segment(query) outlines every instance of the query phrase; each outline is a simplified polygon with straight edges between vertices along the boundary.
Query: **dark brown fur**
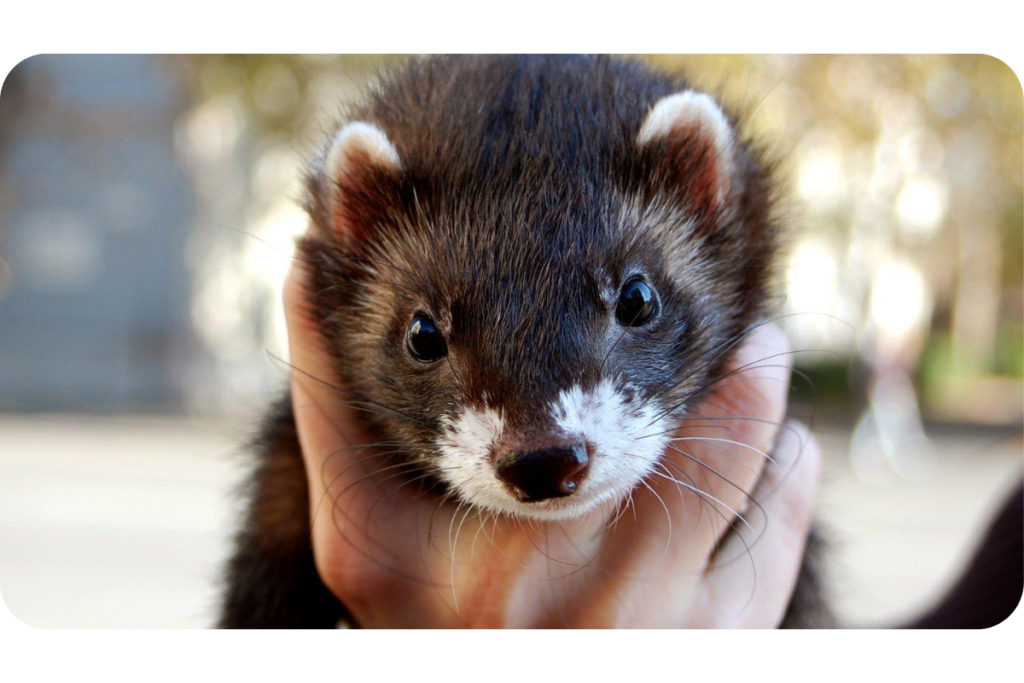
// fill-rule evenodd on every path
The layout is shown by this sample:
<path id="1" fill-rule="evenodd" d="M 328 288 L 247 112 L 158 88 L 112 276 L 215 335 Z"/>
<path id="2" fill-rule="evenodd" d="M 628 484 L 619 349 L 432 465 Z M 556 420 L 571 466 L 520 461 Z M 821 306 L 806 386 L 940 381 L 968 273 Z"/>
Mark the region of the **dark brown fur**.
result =
<path id="1" fill-rule="evenodd" d="M 715 202 L 712 152 L 698 130 L 682 131 L 641 149 L 634 141 L 647 113 L 659 99 L 686 89 L 686 83 L 628 60 L 574 57 L 465 57 L 417 60 L 394 71 L 350 119 L 370 122 L 385 132 L 403 160 L 400 174 L 359 163 L 345 178 L 330 179 L 320 157 L 311 167 L 307 208 L 316 227 L 300 244 L 299 254 L 312 268 L 314 296 L 311 305 L 351 400 L 368 407 L 368 426 L 382 437 L 407 444 L 406 456 L 430 471 L 436 437 L 454 395 L 469 403 L 498 395 L 513 425 L 523 429 L 544 429 L 542 408 L 571 381 L 589 387 L 608 375 L 628 377 L 640 401 L 650 401 L 674 416 L 703 394 L 739 342 L 764 317 L 777 235 L 772 211 L 773 185 L 769 166 L 752 146 L 738 138 L 732 151 L 735 162 L 725 203 Z M 251 489 L 252 507 L 229 570 L 223 627 L 333 626 L 345 611 L 317 579 L 310 548 L 306 485 L 288 400 L 283 400 L 269 418 L 255 446 L 261 459 Z M 664 313 L 656 324 L 620 338 L 612 348 L 592 333 L 609 315 L 601 293 L 607 284 L 616 290 L 633 271 L 642 272 L 657 288 Z M 403 348 L 405 325 L 421 309 L 433 313 L 452 347 L 466 351 L 433 368 L 410 362 Z M 812 624 L 822 613 L 816 577 L 806 575 L 795 594 L 788 625 Z M 695 227 L 684 233 L 679 223 L 685 216 Z M 673 264 L 699 262 L 683 273 Z"/>

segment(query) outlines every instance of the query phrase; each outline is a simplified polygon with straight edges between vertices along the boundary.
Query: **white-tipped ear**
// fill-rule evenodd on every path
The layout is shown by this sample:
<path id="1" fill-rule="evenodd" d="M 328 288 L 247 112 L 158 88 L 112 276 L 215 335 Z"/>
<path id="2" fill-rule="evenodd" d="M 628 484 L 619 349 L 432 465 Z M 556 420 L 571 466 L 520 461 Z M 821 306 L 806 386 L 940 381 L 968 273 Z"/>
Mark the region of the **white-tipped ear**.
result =
<path id="1" fill-rule="evenodd" d="M 353 164 L 368 163 L 384 169 L 397 171 L 401 170 L 401 160 L 394 146 L 382 130 L 371 124 L 358 121 L 349 123 L 339 130 L 328 150 L 326 158 L 326 169 L 332 180 L 337 183 L 352 171 Z"/>
<path id="2" fill-rule="evenodd" d="M 728 193 L 733 166 L 734 148 L 734 131 L 728 119 L 716 101 L 709 95 L 692 91 L 687 91 L 665 97 L 657 102 L 647 116 L 637 136 L 637 142 L 641 147 L 663 139 L 708 146 L 706 159 L 708 168 L 687 170 L 705 176 L 703 180 L 713 186 L 712 195 L 719 204 Z"/>
<path id="3" fill-rule="evenodd" d="M 325 154 L 321 188 L 323 205 L 326 211 L 324 230 L 351 248 L 362 242 L 370 226 L 376 223 L 372 212 L 391 195 L 392 185 L 390 181 L 399 179 L 402 163 L 396 148 L 381 129 L 369 123 L 358 121 L 346 124 L 336 133 Z"/>
<path id="4" fill-rule="evenodd" d="M 699 129 L 700 133 L 708 136 L 720 153 L 730 147 L 733 133 L 727 117 L 713 98 L 706 94 L 689 91 L 665 97 L 657 102 L 648 115 L 638 135 L 637 142 L 643 146 L 654 140 L 668 136 L 673 130 L 688 129 Z"/>

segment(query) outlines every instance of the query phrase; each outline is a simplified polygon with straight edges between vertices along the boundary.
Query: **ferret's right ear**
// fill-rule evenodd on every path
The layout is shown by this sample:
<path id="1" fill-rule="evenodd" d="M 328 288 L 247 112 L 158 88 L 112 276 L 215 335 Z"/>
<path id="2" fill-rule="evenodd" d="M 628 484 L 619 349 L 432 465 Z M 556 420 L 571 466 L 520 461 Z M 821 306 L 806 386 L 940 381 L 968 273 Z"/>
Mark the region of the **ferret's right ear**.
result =
<path id="1" fill-rule="evenodd" d="M 642 148 L 653 150 L 662 156 L 660 165 L 667 165 L 670 171 L 669 175 L 675 177 L 693 208 L 706 211 L 718 209 L 730 196 L 732 182 L 735 131 L 728 118 L 716 101 L 707 94 L 690 91 L 683 91 L 663 98 L 654 104 L 637 135 L 636 143 Z"/>
<path id="2" fill-rule="evenodd" d="M 369 123 L 357 121 L 346 124 L 340 128 L 329 145 L 324 160 L 324 182 L 321 187 L 331 231 L 348 246 L 358 243 L 377 219 L 376 215 L 394 194 L 394 187 L 402 173 L 402 164 L 396 148 L 381 129 Z"/>

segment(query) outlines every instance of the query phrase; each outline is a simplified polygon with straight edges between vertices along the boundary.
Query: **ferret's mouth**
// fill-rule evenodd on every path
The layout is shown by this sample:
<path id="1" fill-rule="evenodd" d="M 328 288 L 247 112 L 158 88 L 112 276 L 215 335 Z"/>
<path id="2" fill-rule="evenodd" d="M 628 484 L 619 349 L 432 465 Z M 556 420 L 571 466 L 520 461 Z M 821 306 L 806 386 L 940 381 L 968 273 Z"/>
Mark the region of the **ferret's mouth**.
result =
<path id="1" fill-rule="evenodd" d="M 620 482 L 623 486 L 601 485 L 584 481 L 572 495 L 554 497 L 541 500 L 524 500 L 503 486 L 492 488 L 486 491 L 477 490 L 465 496 L 472 503 L 484 508 L 517 517 L 533 519 L 539 521 L 567 521 L 580 518 L 600 508 L 612 506 L 626 498 L 630 489 L 639 482 Z"/>

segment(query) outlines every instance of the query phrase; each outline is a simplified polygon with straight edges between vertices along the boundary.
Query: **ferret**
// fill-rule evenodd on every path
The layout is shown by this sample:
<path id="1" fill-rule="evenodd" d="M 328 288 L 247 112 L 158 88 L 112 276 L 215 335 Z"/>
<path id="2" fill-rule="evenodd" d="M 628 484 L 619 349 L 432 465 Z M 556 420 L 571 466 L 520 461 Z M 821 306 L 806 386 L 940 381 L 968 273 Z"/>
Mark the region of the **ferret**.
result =
<path id="1" fill-rule="evenodd" d="M 305 207 L 312 225 L 297 247 L 316 286 L 309 306 L 350 398 L 381 409 L 366 413 L 368 428 L 381 439 L 409 445 L 405 457 L 436 487 L 466 504 L 506 515 L 558 521 L 626 498 L 659 463 L 672 427 L 715 378 L 745 335 L 765 318 L 779 233 L 772 167 L 711 95 L 693 90 L 684 80 L 625 58 L 566 56 L 460 56 L 415 59 L 387 73 L 330 138 L 309 166 Z M 268 415 L 254 448 L 259 460 L 250 484 L 248 514 L 230 561 L 220 623 L 224 627 L 332 627 L 352 617 L 318 577 L 311 546 L 308 491 L 290 400 L 286 395 Z M 825 613 L 809 556 L 784 625 L 810 626 Z"/>

